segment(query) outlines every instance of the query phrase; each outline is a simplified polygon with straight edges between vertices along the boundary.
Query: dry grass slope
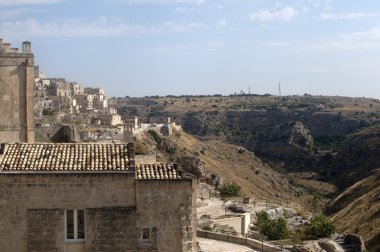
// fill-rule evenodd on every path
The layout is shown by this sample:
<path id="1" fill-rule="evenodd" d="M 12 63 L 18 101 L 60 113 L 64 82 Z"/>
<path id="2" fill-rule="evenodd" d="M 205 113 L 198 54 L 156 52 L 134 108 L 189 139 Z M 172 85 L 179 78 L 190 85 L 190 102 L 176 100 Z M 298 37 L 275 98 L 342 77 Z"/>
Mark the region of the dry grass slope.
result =
<path id="1" fill-rule="evenodd" d="M 245 195 L 254 196 L 255 198 L 264 197 L 268 197 L 281 199 L 288 198 L 290 193 L 286 179 L 278 173 L 272 170 L 269 166 L 265 164 L 251 152 L 234 145 L 224 143 L 220 141 L 213 140 L 202 142 L 184 133 L 181 138 L 180 144 L 195 151 L 201 151 L 205 154 L 200 153 L 200 158 L 206 168 L 206 173 L 210 174 L 214 173 L 219 175 L 227 183 L 236 183 L 242 187 L 242 193 Z"/>
<path id="2" fill-rule="evenodd" d="M 209 176 L 216 173 L 222 179 L 224 183 L 235 183 L 242 187 L 241 191 L 242 195 L 252 196 L 256 199 L 266 198 L 270 198 L 274 201 L 283 201 L 290 198 L 291 193 L 286 178 L 264 163 L 251 152 L 235 145 L 227 144 L 223 142 L 215 140 L 205 141 L 201 141 L 183 132 L 181 134 L 171 138 L 171 141 L 175 141 L 178 145 L 177 150 L 175 155 L 170 155 L 164 152 L 159 153 L 160 158 L 159 161 L 166 162 L 175 159 L 180 156 L 196 156 L 200 159 L 201 163 L 204 168 L 204 175 Z M 151 153 L 155 151 L 152 147 L 154 143 L 147 133 L 139 137 L 140 140 L 136 143 L 136 150 L 145 144 L 144 149 Z"/>
<path id="3" fill-rule="evenodd" d="M 373 171 L 370 176 L 358 182 L 346 190 L 328 205 L 328 210 L 331 214 L 332 219 L 340 232 L 353 233 L 359 233 L 366 242 L 367 249 L 371 251 L 380 251 L 380 168 Z"/>

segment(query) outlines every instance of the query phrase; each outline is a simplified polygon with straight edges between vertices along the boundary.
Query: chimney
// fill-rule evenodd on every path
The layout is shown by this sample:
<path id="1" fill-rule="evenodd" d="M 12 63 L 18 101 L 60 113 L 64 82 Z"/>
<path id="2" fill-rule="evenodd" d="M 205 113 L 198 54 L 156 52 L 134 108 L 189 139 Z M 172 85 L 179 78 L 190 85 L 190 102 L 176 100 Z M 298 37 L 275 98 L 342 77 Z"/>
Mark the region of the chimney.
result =
<path id="1" fill-rule="evenodd" d="M 135 154 L 134 143 L 128 143 L 127 146 L 127 152 L 129 163 L 129 169 L 132 171 L 136 170 L 135 169 Z"/>
<path id="2" fill-rule="evenodd" d="M 31 42 L 27 41 L 24 41 L 22 44 L 22 53 L 31 53 Z"/>
<path id="3" fill-rule="evenodd" d="M 124 125 L 124 136 L 123 138 L 124 142 L 128 143 L 132 143 L 133 141 L 133 127 L 129 125 L 125 125 L 125 122 Z"/>
<path id="4" fill-rule="evenodd" d="M 0 155 L 3 155 L 5 152 L 6 144 L 5 143 L 1 143 L 0 146 Z"/>

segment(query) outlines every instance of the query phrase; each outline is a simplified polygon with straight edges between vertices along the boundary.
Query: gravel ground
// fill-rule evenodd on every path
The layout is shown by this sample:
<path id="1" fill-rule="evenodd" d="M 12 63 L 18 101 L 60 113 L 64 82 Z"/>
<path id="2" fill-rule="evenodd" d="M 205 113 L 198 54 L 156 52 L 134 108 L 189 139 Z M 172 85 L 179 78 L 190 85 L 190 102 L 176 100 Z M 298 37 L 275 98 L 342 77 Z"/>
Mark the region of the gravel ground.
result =
<path id="1" fill-rule="evenodd" d="M 208 239 L 201 238 L 197 238 L 198 241 L 200 245 L 201 249 L 200 251 L 205 252 L 252 252 L 257 251 L 247 247 L 243 246 L 225 242 Z"/>

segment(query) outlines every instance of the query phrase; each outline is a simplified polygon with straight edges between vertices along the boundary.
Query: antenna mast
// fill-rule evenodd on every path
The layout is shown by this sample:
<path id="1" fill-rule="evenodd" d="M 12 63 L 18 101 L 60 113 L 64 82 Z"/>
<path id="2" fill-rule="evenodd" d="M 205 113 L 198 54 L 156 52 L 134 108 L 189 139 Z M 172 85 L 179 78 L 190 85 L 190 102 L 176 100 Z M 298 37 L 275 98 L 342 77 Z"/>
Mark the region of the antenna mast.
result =
<path id="1" fill-rule="evenodd" d="M 311 77 L 311 72 L 309 72 L 309 88 L 310 96 L 312 94 L 312 90 Z"/>
<path id="2" fill-rule="evenodd" d="M 281 95 L 282 97 L 281 90 L 281 84 L 279 80 L 278 92 L 280 97 Z"/>

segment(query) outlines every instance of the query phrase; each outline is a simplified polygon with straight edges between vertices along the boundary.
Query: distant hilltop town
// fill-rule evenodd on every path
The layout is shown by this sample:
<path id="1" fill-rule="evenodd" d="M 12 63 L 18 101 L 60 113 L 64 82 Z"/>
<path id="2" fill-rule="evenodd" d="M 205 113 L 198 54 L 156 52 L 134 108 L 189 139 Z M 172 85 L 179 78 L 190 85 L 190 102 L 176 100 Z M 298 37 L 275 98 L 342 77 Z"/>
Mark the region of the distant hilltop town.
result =
<path id="1" fill-rule="evenodd" d="M 35 83 L 34 100 L 35 125 L 38 131 L 54 141 L 76 142 L 83 141 L 118 141 L 127 142 L 131 141 L 133 137 L 147 130 L 154 130 L 164 135 L 171 135 L 173 130 L 181 130 L 181 127 L 177 125 L 168 118 L 163 122 L 151 124 L 142 123 L 139 117 L 131 116 L 121 116 L 115 108 L 109 106 L 109 100 L 103 88 L 86 87 L 76 82 L 72 82 L 68 81 L 64 78 L 46 78 L 44 74 L 40 71 L 39 66 L 34 66 Z"/>

